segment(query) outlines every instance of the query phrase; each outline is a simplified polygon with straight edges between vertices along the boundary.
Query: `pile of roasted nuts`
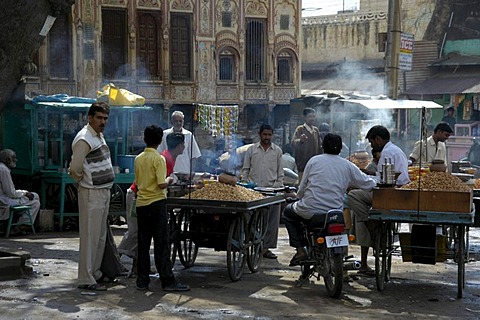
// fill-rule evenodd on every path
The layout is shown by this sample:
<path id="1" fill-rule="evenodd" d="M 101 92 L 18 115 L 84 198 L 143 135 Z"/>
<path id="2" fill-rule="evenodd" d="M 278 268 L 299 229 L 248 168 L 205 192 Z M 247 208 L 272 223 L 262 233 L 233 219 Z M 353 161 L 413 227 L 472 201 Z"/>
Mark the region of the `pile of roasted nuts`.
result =
<path id="1" fill-rule="evenodd" d="M 217 200 L 226 201 L 240 201 L 244 202 L 261 199 L 265 197 L 262 194 L 256 191 L 237 185 L 234 186 L 229 184 L 217 182 L 207 184 L 202 188 L 194 191 L 189 195 L 184 196 L 184 198 L 199 199 Z"/>
<path id="2" fill-rule="evenodd" d="M 367 167 L 371 160 L 367 152 L 355 152 L 355 153 L 349 156 L 348 159 L 350 161 L 355 164 L 358 168 L 363 169 L 364 169 Z"/>
<path id="3" fill-rule="evenodd" d="M 403 189 L 418 189 L 428 191 L 445 191 L 466 192 L 471 192 L 471 187 L 463 182 L 458 178 L 447 172 L 429 172 L 421 176 L 420 181 L 413 181 L 401 187 Z"/>

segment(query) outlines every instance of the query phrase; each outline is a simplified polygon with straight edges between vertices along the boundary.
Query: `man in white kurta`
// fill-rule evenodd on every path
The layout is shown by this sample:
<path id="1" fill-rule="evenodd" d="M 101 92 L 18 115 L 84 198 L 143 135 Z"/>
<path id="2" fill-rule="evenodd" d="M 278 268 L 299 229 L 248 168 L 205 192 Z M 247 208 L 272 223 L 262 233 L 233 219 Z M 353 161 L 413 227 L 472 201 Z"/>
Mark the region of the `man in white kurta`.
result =
<path id="1" fill-rule="evenodd" d="M 194 166 L 195 160 L 201 156 L 201 153 L 194 136 L 191 132 L 183 128 L 184 122 L 184 114 L 180 111 L 174 111 L 172 114 L 171 119 L 173 127 L 165 130 L 164 129 L 162 141 L 160 145 L 157 149 L 160 153 L 166 149 L 167 149 L 166 137 L 173 132 L 178 132 L 183 134 L 185 138 L 185 148 L 182 154 L 177 157 L 174 168 L 174 172 L 183 173 L 191 173 L 191 162 L 192 164 L 192 170 L 194 170 Z"/>

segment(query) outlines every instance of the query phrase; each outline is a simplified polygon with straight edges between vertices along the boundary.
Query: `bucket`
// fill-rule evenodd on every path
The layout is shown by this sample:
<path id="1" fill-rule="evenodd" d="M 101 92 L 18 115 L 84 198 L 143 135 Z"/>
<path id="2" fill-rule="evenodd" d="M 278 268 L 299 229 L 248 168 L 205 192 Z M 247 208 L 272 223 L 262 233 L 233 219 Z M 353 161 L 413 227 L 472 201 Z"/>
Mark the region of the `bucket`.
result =
<path id="1" fill-rule="evenodd" d="M 125 172 L 125 169 L 128 169 L 132 174 L 134 171 L 134 160 L 136 156 L 137 155 L 118 155 L 117 158 L 117 164 L 120 168 L 121 173 L 122 172 Z"/>

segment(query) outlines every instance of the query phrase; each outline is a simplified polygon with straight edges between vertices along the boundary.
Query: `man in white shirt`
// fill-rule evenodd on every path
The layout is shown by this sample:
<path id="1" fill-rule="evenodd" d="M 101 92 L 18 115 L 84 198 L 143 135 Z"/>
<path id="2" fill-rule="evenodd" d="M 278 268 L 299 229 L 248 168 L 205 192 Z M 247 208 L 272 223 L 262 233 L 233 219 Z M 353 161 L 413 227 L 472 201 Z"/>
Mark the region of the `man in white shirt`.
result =
<path id="1" fill-rule="evenodd" d="M 387 158 L 395 166 L 395 171 L 400 173 L 396 182 L 397 186 L 401 186 L 410 182 L 408 171 L 408 164 L 407 157 L 401 149 L 390 141 L 390 133 L 385 127 L 378 125 L 372 127 L 367 133 L 366 137 L 370 143 L 372 148 L 381 151 L 381 155 L 378 163 L 376 176 L 381 178 L 382 166 Z M 356 189 L 348 192 L 348 199 L 350 208 L 354 213 L 356 222 L 368 222 L 369 218 L 369 210 L 372 204 L 372 191 L 367 191 Z M 372 270 L 367 263 L 368 252 L 371 241 L 361 243 L 357 239 L 357 243 L 361 246 L 361 262 L 362 266 L 359 273 L 371 274 Z M 356 238 L 371 239 L 371 234 L 367 235 L 361 235 Z"/>
<path id="2" fill-rule="evenodd" d="M 435 127 L 434 132 L 429 138 L 428 136 L 426 143 L 422 141 L 417 141 L 412 152 L 409 157 L 412 162 L 412 164 L 419 165 L 420 163 L 425 164 L 431 163 L 434 160 L 443 160 L 446 166 L 447 165 L 446 150 L 445 141 L 449 138 L 453 131 L 449 124 L 445 122 L 441 122 Z M 422 151 L 419 150 L 422 145 Z"/>
<path id="3" fill-rule="evenodd" d="M 166 149 L 167 149 L 166 138 L 169 134 L 173 132 L 177 133 L 182 133 L 185 138 L 185 147 L 184 152 L 177 157 L 174 168 L 174 172 L 185 173 L 189 174 L 191 172 L 191 168 L 190 164 L 192 163 L 192 171 L 195 167 L 195 160 L 201 156 L 201 153 L 194 136 L 191 132 L 183 128 L 184 124 L 184 116 L 183 112 L 179 111 L 174 111 L 171 116 L 171 120 L 173 127 L 165 130 L 164 129 L 162 141 L 160 145 L 157 149 L 160 153 Z"/>
<path id="4" fill-rule="evenodd" d="M 290 266 L 297 265 L 301 260 L 306 258 L 306 254 L 303 248 L 302 241 L 303 236 L 301 221 L 308 225 L 317 223 L 325 219 L 325 213 L 333 209 L 343 209 L 344 197 L 347 188 L 352 187 L 357 187 L 368 191 L 375 187 L 377 182 L 375 178 L 364 173 L 355 165 L 351 162 L 339 156 L 342 146 L 342 140 L 340 136 L 334 134 L 328 133 L 324 138 L 322 145 L 324 154 L 312 157 L 307 163 L 305 169 L 297 194 L 300 200 L 292 204 L 287 205 L 283 213 L 285 225 L 289 234 L 289 241 L 291 246 L 296 248 L 297 252 L 290 262 Z"/>

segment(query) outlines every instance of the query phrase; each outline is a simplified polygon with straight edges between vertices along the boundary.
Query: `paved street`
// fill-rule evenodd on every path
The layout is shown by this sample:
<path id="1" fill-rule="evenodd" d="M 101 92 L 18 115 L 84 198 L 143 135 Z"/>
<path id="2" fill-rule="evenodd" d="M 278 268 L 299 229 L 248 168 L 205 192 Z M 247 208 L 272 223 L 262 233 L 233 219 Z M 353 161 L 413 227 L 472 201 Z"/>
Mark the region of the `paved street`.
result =
<path id="1" fill-rule="evenodd" d="M 282 226 L 279 237 L 278 260 L 264 261 L 261 270 L 253 275 L 247 270 L 239 282 L 231 282 L 227 274 L 225 252 L 216 252 L 212 249 L 201 248 L 194 266 L 186 271 L 176 259 L 175 272 L 180 281 L 190 284 L 192 291 L 181 294 L 163 293 L 157 279 L 153 278 L 150 290 L 146 292 L 136 291 L 134 278 L 120 278 L 118 284 L 110 285 L 108 291 L 91 295 L 76 288 L 76 277 L 78 253 L 78 237 L 77 232 L 45 233 L 34 236 L 1 239 L 1 247 L 30 251 L 32 258 L 28 263 L 34 268 L 34 276 L 22 279 L 0 282 L 0 319 L 156 319 L 164 317 L 171 319 L 356 319 L 403 319 L 407 318 L 476 319 L 480 318 L 480 273 L 479 262 L 472 261 L 466 265 L 466 287 L 463 299 L 457 299 L 457 265 L 451 261 L 430 265 L 403 263 L 400 257 L 394 257 L 391 282 L 387 283 L 384 292 L 377 292 L 374 278 L 357 277 L 354 271 L 349 272 L 354 279 L 344 285 L 344 293 L 340 299 L 328 298 L 322 281 L 316 281 L 299 288 L 294 285 L 299 275 L 299 267 L 287 267 L 293 251 L 288 245 L 288 236 Z M 470 234 L 471 259 L 480 260 L 480 232 L 475 228 Z M 114 229 L 117 244 L 126 228 L 122 226 Z M 349 252 L 359 256 L 358 246 L 352 245 Z M 127 259 L 123 259 L 126 264 L 131 262 Z"/>

